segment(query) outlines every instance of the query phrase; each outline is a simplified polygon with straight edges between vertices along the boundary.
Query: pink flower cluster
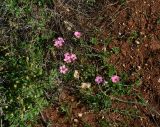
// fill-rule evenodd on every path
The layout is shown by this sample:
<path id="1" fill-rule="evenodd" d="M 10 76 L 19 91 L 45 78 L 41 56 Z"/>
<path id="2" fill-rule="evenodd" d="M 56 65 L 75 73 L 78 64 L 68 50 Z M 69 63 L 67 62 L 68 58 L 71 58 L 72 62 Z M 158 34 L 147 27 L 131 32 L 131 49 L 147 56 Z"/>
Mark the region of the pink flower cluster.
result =
<path id="1" fill-rule="evenodd" d="M 55 39 L 54 44 L 54 46 L 58 48 L 62 47 L 64 43 L 64 39 L 61 37 L 57 37 L 59 38 Z"/>
<path id="2" fill-rule="evenodd" d="M 64 65 L 62 66 L 60 66 L 59 69 L 60 73 L 65 74 L 68 72 L 68 68 Z"/>
<path id="3" fill-rule="evenodd" d="M 68 52 L 64 54 L 64 62 L 69 63 L 70 63 L 74 62 L 77 58 L 77 57 L 74 53 L 70 53 Z M 63 38 L 62 37 L 58 37 L 58 38 L 54 40 L 54 46 L 58 48 L 62 47 L 63 46 L 65 42 Z M 63 74 L 65 74 L 69 71 L 68 67 L 67 67 L 64 65 L 63 65 L 59 67 L 59 72 Z M 81 36 L 81 32 L 76 31 L 75 33 L 74 31 L 74 35 L 76 38 L 80 38 Z"/>
<path id="4" fill-rule="evenodd" d="M 66 52 L 64 55 L 64 62 L 69 63 L 70 63 L 74 62 L 77 58 L 77 56 L 73 53 Z M 54 40 L 54 46 L 58 48 L 62 47 L 63 46 L 65 42 L 63 38 L 62 37 L 58 37 L 58 38 Z M 65 65 L 63 65 L 59 67 L 59 72 L 63 74 L 66 74 L 69 70 L 67 66 Z M 95 81 L 97 84 L 105 83 L 105 81 L 103 77 L 99 75 L 100 76 L 96 76 Z M 118 83 L 120 81 L 120 77 L 116 75 L 114 75 L 111 77 L 111 81 L 114 83 Z M 81 39 L 81 34 L 82 36 L 81 32 L 76 31 L 75 33 L 74 31 L 74 36 L 79 39 L 80 37 Z"/>
<path id="5" fill-rule="evenodd" d="M 75 61 L 77 58 L 75 54 L 71 53 L 68 53 L 68 52 L 64 54 L 64 60 L 66 63 L 70 63 Z"/>
<path id="6" fill-rule="evenodd" d="M 113 75 L 111 78 L 112 82 L 114 83 L 118 83 L 120 81 L 120 77 L 116 75 Z"/>
<path id="7" fill-rule="evenodd" d="M 81 36 L 81 32 L 76 31 L 75 33 L 74 31 L 74 36 L 79 39 Z"/>
<path id="8" fill-rule="evenodd" d="M 68 53 L 68 52 L 64 54 L 64 60 L 66 63 L 70 63 L 75 61 L 77 58 L 75 54 L 71 53 Z M 59 69 L 60 73 L 65 74 L 67 73 L 69 69 L 68 70 L 68 66 L 67 68 L 64 64 L 62 67 L 61 65 Z"/>
<path id="9" fill-rule="evenodd" d="M 111 81 L 114 83 L 118 83 L 120 81 L 120 77 L 116 75 L 114 75 L 111 77 Z M 96 76 L 95 81 L 97 84 L 103 83 L 104 81 L 103 77 L 101 76 Z"/>
<path id="10" fill-rule="evenodd" d="M 101 76 L 96 76 L 95 81 L 98 85 L 99 84 L 103 82 L 103 77 Z"/>

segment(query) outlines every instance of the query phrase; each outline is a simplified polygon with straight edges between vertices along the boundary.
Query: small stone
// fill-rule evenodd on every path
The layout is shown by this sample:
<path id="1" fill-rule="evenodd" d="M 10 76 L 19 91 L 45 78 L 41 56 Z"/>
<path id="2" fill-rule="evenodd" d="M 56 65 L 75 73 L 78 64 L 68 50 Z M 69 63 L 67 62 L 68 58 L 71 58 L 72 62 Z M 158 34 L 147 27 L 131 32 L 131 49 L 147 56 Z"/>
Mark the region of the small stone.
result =
<path id="1" fill-rule="evenodd" d="M 139 71 L 141 68 L 141 66 L 137 66 L 138 68 Z"/>
<path id="2" fill-rule="evenodd" d="M 104 81 L 104 84 L 108 84 L 108 81 Z"/>
<path id="3" fill-rule="evenodd" d="M 79 72 L 80 71 L 76 70 L 74 72 L 74 78 L 79 79 L 80 75 L 79 76 Z"/>
<path id="4" fill-rule="evenodd" d="M 121 32 L 118 33 L 121 37 L 122 33 Z"/>
<path id="5" fill-rule="evenodd" d="M 104 53 L 105 52 L 107 51 L 107 50 L 105 46 L 103 48 Z"/>
<path id="6" fill-rule="evenodd" d="M 68 7 L 66 10 L 68 13 L 70 11 Z"/>
<path id="7" fill-rule="evenodd" d="M 81 83 L 81 87 L 82 89 L 86 89 L 91 87 L 91 83 Z"/>
<path id="8" fill-rule="evenodd" d="M 71 102 L 74 102 L 74 98 L 73 99 L 72 97 Z"/>
<path id="9" fill-rule="evenodd" d="M 78 116 L 81 117 L 82 117 L 83 114 L 82 113 L 78 113 Z"/>
<path id="10" fill-rule="evenodd" d="M 78 123 L 78 119 L 74 119 L 74 122 L 77 123 Z"/>
<path id="11" fill-rule="evenodd" d="M 139 44 L 141 43 L 137 40 L 135 41 L 138 46 Z"/>
<path id="12" fill-rule="evenodd" d="M 71 27 L 67 27 L 67 30 L 71 31 L 72 28 Z"/>

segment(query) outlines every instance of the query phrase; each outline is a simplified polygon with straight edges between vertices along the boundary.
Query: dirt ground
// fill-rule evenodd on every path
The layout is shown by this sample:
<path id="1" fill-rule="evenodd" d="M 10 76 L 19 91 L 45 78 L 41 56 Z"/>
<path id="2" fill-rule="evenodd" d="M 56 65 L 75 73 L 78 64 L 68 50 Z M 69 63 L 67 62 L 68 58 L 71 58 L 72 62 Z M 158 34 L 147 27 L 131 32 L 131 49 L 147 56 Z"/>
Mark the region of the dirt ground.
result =
<path id="1" fill-rule="evenodd" d="M 71 107 L 69 111 L 70 116 L 66 117 L 62 114 L 58 114 L 58 105 L 51 107 L 43 111 L 44 119 L 52 122 L 54 127 L 72 127 L 70 126 L 84 127 L 83 121 L 89 123 L 93 127 L 99 127 L 98 118 L 110 120 L 114 123 L 120 123 L 117 125 L 115 124 L 115 127 L 124 127 L 124 125 L 128 127 L 160 127 L 160 61 L 160 0 L 126 0 L 126 3 L 124 5 L 120 5 L 120 3 L 115 0 L 106 2 L 102 0 L 97 1 L 97 6 L 93 7 L 86 12 L 79 12 L 79 7 L 77 10 L 73 3 L 58 3 L 55 7 L 60 15 L 64 15 L 66 19 L 69 19 L 70 25 L 72 30 L 72 25 L 77 27 L 77 29 L 83 30 L 87 33 L 95 35 L 100 38 L 106 38 L 112 35 L 113 37 L 112 43 L 108 46 L 108 50 L 115 46 L 120 48 L 120 53 L 115 55 L 114 53 L 109 60 L 105 61 L 112 63 L 116 68 L 118 72 L 124 72 L 129 75 L 127 83 L 134 82 L 139 78 L 141 82 L 141 85 L 133 90 L 141 93 L 145 100 L 147 100 L 150 106 L 148 108 L 138 105 L 134 105 L 118 104 L 114 103 L 112 107 L 118 107 L 122 109 L 131 108 L 140 110 L 139 117 L 134 119 L 130 119 L 119 113 L 115 113 L 105 114 L 103 111 L 96 114 L 92 111 L 90 111 L 85 107 L 79 103 L 79 102 L 75 97 L 66 90 L 61 93 L 59 101 L 67 104 Z M 95 26 L 101 30 L 99 32 L 95 32 L 94 30 Z M 64 31 L 66 37 L 68 33 Z M 64 20 L 63 16 L 60 19 Z M 65 10 L 68 9 L 68 12 Z M 71 16 L 72 18 L 68 18 Z M 64 22 L 64 26 L 66 25 Z M 87 34 L 86 37 L 87 40 Z"/>

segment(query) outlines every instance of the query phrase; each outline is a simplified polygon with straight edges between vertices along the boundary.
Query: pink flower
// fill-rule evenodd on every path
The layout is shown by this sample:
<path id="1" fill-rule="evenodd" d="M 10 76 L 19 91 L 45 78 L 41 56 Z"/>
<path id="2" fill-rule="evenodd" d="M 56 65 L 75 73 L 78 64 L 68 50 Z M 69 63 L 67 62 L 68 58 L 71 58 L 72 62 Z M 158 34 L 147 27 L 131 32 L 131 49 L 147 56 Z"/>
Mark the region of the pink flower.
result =
<path id="1" fill-rule="evenodd" d="M 64 39 L 61 37 L 57 37 L 59 38 L 54 41 L 54 46 L 58 48 L 62 47 L 64 43 Z"/>
<path id="2" fill-rule="evenodd" d="M 67 52 L 63 55 L 66 57 L 70 56 L 70 54 L 71 53 Z"/>
<path id="3" fill-rule="evenodd" d="M 62 42 L 63 43 L 64 43 L 64 39 L 62 37 L 58 37 L 58 40 Z"/>
<path id="4" fill-rule="evenodd" d="M 59 69 L 60 73 L 65 74 L 68 72 L 68 68 L 64 65 L 62 67 L 61 65 Z"/>
<path id="5" fill-rule="evenodd" d="M 75 54 L 71 53 L 68 53 L 68 52 L 64 54 L 64 60 L 66 63 L 70 63 L 75 61 L 77 58 Z"/>
<path id="6" fill-rule="evenodd" d="M 118 83 L 120 81 L 120 77 L 116 75 L 113 75 L 111 78 L 112 82 L 114 83 Z"/>
<path id="7" fill-rule="evenodd" d="M 64 61 L 67 63 L 71 63 L 72 61 L 71 62 L 70 52 L 69 54 L 68 52 L 64 54 Z"/>
<path id="8" fill-rule="evenodd" d="M 102 83 L 103 81 L 103 80 L 102 76 L 98 76 L 95 78 L 95 82 L 98 84 Z"/>
<path id="9" fill-rule="evenodd" d="M 81 32 L 76 31 L 75 33 L 74 31 L 74 35 L 76 38 L 80 38 L 81 36 Z"/>
<path id="10" fill-rule="evenodd" d="M 77 58 L 75 54 L 70 54 L 70 57 L 72 61 L 75 61 Z"/>
<path id="11" fill-rule="evenodd" d="M 61 41 L 57 40 L 55 40 L 54 46 L 58 48 L 62 47 L 63 45 L 63 43 Z"/>

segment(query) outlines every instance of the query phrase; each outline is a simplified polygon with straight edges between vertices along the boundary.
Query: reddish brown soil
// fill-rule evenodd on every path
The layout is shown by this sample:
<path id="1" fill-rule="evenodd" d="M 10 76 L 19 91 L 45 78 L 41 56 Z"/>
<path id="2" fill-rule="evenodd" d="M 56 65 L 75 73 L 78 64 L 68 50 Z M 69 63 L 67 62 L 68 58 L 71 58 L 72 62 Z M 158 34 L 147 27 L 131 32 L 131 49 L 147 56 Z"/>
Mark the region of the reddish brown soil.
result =
<path id="1" fill-rule="evenodd" d="M 115 55 L 113 54 L 107 62 L 109 62 L 116 66 L 118 73 L 124 72 L 128 74 L 128 83 L 134 82 L 138 79 L 140 79 L 141 83 L 140 87 L 134 89 L 133 92 L 140 92 L 144 98 L 144 99 L 148 101 L 149 107 L 144 107 L 136 104 L 134 105 L 129 105 L 122 103 L 114 103 L 112 108 L 127 109 L 135 109 L 140 110 L 139 117 L 134 119 L 130 119 L 124 115 L 117 113 L 111 112 L 107 114 L 103 112 L 96 113 L 88 110 L 77 101 L 74 95 L 69 95 L 68 91 L 63 92 L 60 97 L 59 103 L 68 103 L 69 107 L 70 116 L 60 115 L 58 111 L 58 107 L 51 107 L 45 110 L 44 113 L 45 119 L 49 120 L 53 123 L 52 127 L 69 127 L 73 126 L 82 127 L 84 126 L 83 122 L 87 122 L 93 127 L 99 127 L 97 120 L 99 118 L 103 118 L 114 123 L 119 123 L 119 125 L 114 124 L 117 127 L 124 127 L 125 123 L 127 123 L 128 127 L 160 127 L 160 26 L 157 22 L 160 17 L 160 0 L 125 0 L 128 2 L 123 6 L 116 4 L 108 4 L 101 0 L 99 0 L 99 5 L 101 8 L 93 12 L 88 13 L 89 18 L 79 14 L 75 11 L 69 8 L 67 4 L 63 6 L 61 4 L 57 4 L 56 8 L 61 14 L 67 16 L 64 18 L 69 19 L 70 15 L 72 17 L 69 21 L 73 23 L 74 27 L 76 26 L 80 29 L 92 34 L 97 34 L 97 37 L 102 38 L 106 38 L 112 34 L 113 39 L 108 48 L 109 49 L 116 46 L 120 48 L 120 53 Z M 135 31 L 138 33 L 138 37 L 129 42 L 128 39 L 133 31 Z M 96 27 L 100 28 L 100 32 L 89 32 Z M 130 97 L 122 97 L 122 99 L 126 100 Z M 78 113 L 82 113 L 82 117 L 78 117 Z M 71 10 L 66 13 L 66 8 L 68 8 Z M 101 4 L 102 2 L 103 6 L 100 6 Z M 101 19 L 98 17 L 103 17 Z M 80 22 L 78 25 L 78 20 Z"/>
<path id="2" fill-rule="evenodd" d="M 68 127 L 72 126 L 79 127 L 83 127 L 83 122 L 87 122 L 93 126 L 93 127 L 95 126 L 96 114 L 91 112 L 92 111 L 87 111 L 87 109 L 74 99 L 76 98 L 72 96 L 71 96 L 68 91 L 62 91 L 59 98 L 59 106 L 56 106 L 50 107 L 45 110 L 44 109 L 43 116 L 45 121 L 51 121 L 53 127 Z M 68 108 L 68 113 L 66 114 L 61 114 L 59 108 L 60 110 L 60 105 L 64 105 L 62 104 L 67 104 Z M 82 113 L 82 116 L 79 116 L 79 114 L 81 115 Z"/>
<path id="3" fill-rule="evenodd" d="M 139 37 L 131 43 L 127 43 L 125 39 L 123 41 L 123 39 L 119 41 L 114 41 L 115 45 L 121 48 L 121 53 L 117 55 L 112 55 L 110 61 L 111 63 L 115 65 L 118 72 L 126 72 L 129 76 L 129 80 L 131 81 L 135 81 L 136 77 L 142 78 L 141 79 L 142 83 L 138 91 L 140 91 L 145 99 L 147 100 L 150 105 L 150 106 L 155 108 L 156 112 L 160 112 L 159 102 L 160 98 L 160 80 L 159 82 L 160 76 L 160 42 L 159 38 L 160 32 L 160 25 L 156 23 L 159 17 L 160 8 L 158 6 L 160 5 L 160 1 L 156 0 L 152 1 L 148 0 L 139 0 L 131 2 L 128 3 L 130 11 L 131 18 L 127 20 L 124 15 L 125 15 L 126 11 L 119 15 L 119 19 L 117 21 L 122 24 L 124 23 L 123 28 L 116 28 L 118 33 L 120 31 L 125 36 L 130 33 L 134 30 L 139 32 Z M 155 126 L 160 126 L 160 115 L 147 109 L 142 108 L 138 107 L 140 108 L 145 119 L 144 120 L 142 125 L 140 125 L 146 127 Z M 114 27 L 118 26 L 115 21 Z M 139 42 L 138 44 L 135 42 Z M 136 125 L 139 126 L 140 124 Z M 150 124 L 153 123 L 153 125 Z"/>

